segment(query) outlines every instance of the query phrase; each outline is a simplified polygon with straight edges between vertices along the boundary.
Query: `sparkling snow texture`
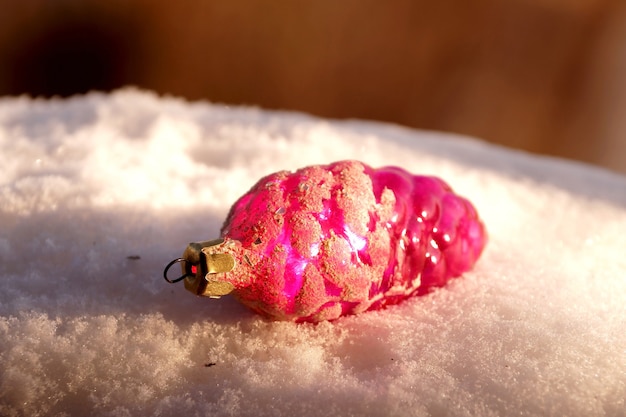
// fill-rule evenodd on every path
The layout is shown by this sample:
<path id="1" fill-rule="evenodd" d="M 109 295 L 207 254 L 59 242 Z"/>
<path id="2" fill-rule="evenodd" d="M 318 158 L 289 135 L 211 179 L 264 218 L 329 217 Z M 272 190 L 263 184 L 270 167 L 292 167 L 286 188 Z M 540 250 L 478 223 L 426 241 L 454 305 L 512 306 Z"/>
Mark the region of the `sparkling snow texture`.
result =
<path id="1" fill-rule="evenodd" d="M 597 168 L 561 160 L 535 157 L 465 138 L 359 121 L 335 122 L 297 114 L 189 103 L 124 89 L 111 95 L 95 94 L 68 100 L 35 101 L 25 98 L 4 98 L 0 107 L 0 415 L 317 416 L 569 415 L 574 416 L 626 416 L 626 178 Z M 261 177 L 269 172 L 354 158 L 376 167 L 395 164 L 415 173 L 438 175 L 474 203 L 489 232 L 490 242 L 474 270 L 435 292 L 383 310 L 314 325 L 266 321 L 228 297 L 216 300 L 193 297 L 180 285 L 168 285 L 162 278 L 163 265 L 181 254 L 188 242 L 215 238 L 231 204 Z"/>

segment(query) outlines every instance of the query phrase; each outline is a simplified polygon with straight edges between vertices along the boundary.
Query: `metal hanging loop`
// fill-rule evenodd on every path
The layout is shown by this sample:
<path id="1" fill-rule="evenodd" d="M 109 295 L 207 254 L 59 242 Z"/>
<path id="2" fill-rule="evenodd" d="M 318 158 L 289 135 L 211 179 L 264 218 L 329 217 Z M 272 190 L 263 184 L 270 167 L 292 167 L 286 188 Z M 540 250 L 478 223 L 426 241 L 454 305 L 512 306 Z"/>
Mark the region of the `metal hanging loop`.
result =
<path id="1" fill-rule="evenodd" d="M 184 279 L 189 276 L 193 276 L 192 274 L 188 273 L 184 274 L 176 279 L 172 279 L 168 278 L 168 272 L 170 268 L 174 265 L 178 263 L 186 262 L 187 261 L 183 258 L 179 258 L 172 260 L 165 268 L 163 274 L 164 279 L 169 283 L 176 283 L 183 280 Z"/>

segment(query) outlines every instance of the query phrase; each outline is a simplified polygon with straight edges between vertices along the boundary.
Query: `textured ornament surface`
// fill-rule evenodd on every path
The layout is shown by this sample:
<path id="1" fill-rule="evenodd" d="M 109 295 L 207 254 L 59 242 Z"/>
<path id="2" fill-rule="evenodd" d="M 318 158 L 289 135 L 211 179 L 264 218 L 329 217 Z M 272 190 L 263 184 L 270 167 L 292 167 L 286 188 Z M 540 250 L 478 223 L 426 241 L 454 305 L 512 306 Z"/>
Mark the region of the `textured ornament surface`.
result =
<path id="1" fill-rule="evenodd" d="M 412 295 L 425 293 L 470 269 L 482 252 L 487 239 L 485 229 L 474 208 L 468 200 L 455 194 L 446 183 L 436 177 L 416 176 L 398 167 L 373 168 L 356 161 L 341 161 L 330 165 L 306 167 L 295 172 L 278 172 L 263 178 L 234 204 L 223 226 L 221 233 L 229 252 L 238 260 L 237 267 L 219 277 L 233 284 L 235 296 L 248 307 L 274 319 L 304 321 L 330 320 L 396 303 Z"/>

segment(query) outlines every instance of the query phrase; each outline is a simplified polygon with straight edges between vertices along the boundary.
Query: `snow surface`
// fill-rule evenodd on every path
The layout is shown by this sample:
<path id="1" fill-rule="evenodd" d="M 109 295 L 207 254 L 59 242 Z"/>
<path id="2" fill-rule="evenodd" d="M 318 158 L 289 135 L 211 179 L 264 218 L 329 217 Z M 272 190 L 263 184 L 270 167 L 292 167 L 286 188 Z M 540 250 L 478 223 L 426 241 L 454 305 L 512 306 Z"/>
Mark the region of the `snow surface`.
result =
<path id="1" fill-rule="evenodd" d="M 0 415 L 317 416 L 495 416 L 512 415 L 625 416 L 626 387 L 626 177 L 581 164 L 527 155 L 466 138 L 361 121 L 330 121 L 297 114 L 181 101 L 127 88 L 112 94 L 95 94 L 64 100 L 0 99 L 0 110 Z M 195 297 L 179 285 L 168 285 L 162 278 L 163 265 L 181 254 L 188 242 L 216 237 L 231 203 L 263 175 L 274 171 L 351 158 L 376 166 L 399 165 L 415 173 L 439 175 L 476 205 L 490 232 L 490 242 L 475 270 L 435 293 L 384 310 L 315 325 L 265 321 L 228 297 L 216 300 Z"/>

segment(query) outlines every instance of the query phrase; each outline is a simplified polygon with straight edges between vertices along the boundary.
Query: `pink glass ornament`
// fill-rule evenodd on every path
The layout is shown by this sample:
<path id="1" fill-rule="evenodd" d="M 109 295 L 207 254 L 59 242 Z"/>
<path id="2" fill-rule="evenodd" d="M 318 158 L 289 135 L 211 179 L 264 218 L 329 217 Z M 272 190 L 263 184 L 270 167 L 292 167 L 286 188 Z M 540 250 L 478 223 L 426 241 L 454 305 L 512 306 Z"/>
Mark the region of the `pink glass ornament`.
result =
<path id="1" fill-rule="evenodd" d="M 292 172 L 282 171 L 264 177 L 233 205 L 221 231 L 221 240 L 190 244 L 182 257 L 169 264 L 164 274 L 167 280 L 167 270 L 174 262 L 181 262 L 186 288 L 196 294 L 217 297 L 231 292 L 249 308 L 273 319 L 316 322 L 376 309 L 399 302 L 413 295 L 423 294 L 472 268 L 486 244 L 487 236 L 484 226 L 470 202 L 454 193 L 446 183 L 435 177 L 413 175 L 399 167 L 372 168 L 358 161 L 340 161 L 329 165 L 308 167 Z"/>

